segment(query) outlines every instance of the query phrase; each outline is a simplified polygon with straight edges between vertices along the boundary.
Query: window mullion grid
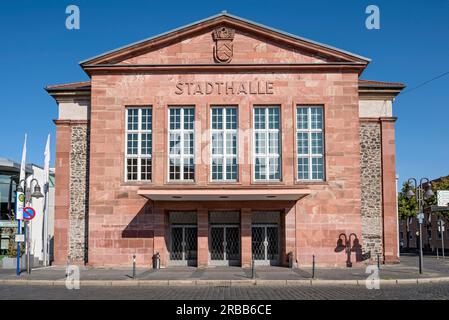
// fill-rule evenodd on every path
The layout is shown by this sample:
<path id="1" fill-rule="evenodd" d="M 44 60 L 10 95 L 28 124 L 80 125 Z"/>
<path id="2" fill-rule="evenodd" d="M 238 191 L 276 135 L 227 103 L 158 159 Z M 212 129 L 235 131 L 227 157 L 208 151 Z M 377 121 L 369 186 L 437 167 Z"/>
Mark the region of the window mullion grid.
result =
<path id="1" fill-rule="evenodd" d="M 214 160 L 215 156 L 213 152 L 213 147 L 214 149 L 213 142 L 213 138 L 215 131 L 213 128 L 213 123 L 214 121 L 213 116 L 214 118 L 213 111 L 214 110 L 213 108 L 211 109 L 210 122 L 211 133 L 210 138 L 210 166 L 211 174 L 210 178 L 213 182 L 214 179 L 213 178 L 214 171 L 213 173 L 214 167 Z"/>
<path id="2" fill-rule="evenodd" d="M 153 140 L 152 135 L 152 108 L 145 108 L 146 112 L 146 130 L 143 129 L 143 109 L 139 109 L 140 114 L 139 119 L 139 142 L 139 158 L 138 162 L 139 168 L 139 180 L 147 180 L 152 180 L 153 167 L 152 166 L 152 144 Z M 142 159 L 145 159 L 145 177 L 146 178 L 142 179 L 141 173 L 142 175 Z M 148 139 L 147 135 L 150 135 L 151 138 L 150 143 L 151 143 L 150 147 L 151 153 L 148 154 Z M 149 117 L 148 112 L 151 112 L 151 129 L 149 129 L 149 124 L 147 121 Z M 150 161 L 150 166 L 151 170 L 150 174 L 148 171 L 148 165 L 147 161 Z M 145 135 L 145 145 L 143 144 L 142 135 Z M 144 146 L 145 146 L 145 151 L 142 155 L 142 150 Z M 147 179 L 148 174 L 151 175 L 151 179 Z"/>
<path id="3" fill-rule="evenodd" d="M 253 176 L 254 182 L 256 179 L 256 167 L 258 154 L 256 153 L 257 147 L 257 135 L 258 129 L 256 129 L 256 112 L 257 108 L 253 108 L 253 130 L 252 134 L 253 136 L 252 151 L 253 171 Z"/>
<path id="4" fill-rule="evenodd" d="M 142 139 L 141 140 L 142 133 L 141 135 L 142 129 L 142 108 L 138 108 L 138 119 L 137 142 L 137 169 L 137 180 L 140 181 L 141 179 L 141 161 L 142 153 L 141 155 Z"/>
<path id="5" fill-rule="evenodd" d="M 266 167 L 265 168 L 266 173 L 265 171 L 266 180 L 270 180 L 270 174 L 269 176 L 270 170 L 270 142 L 269 115 L 269 109 L 267 106 L 265 109 L 265 140 L 266 138 L 265 145 L 265 163 Z"/>
<path id="6" fill-rule="evenodd" d="M 181 175 L 182 171 L 182 163 L 183 147 L 184 149 L 183 142 L 183 108 L 172 108 L 173 112 L 174 129 L 170 129 L 171 127 L 171 120 L 169 115 L 169 139 L 168 143 L 169 151 L 169 155 L 168 159 L 169 165 L 169 179 L 174 181 L 179 180 L 183 180 L 183 176 Z M 171 153 L 170 144 L 170 137 L 174 137 L 172 138 L 175 139 L 176 135 L 179 135 L 179 142 L 177 147 L 175 143 L 173 146 L 173 150 L 179 149 L 178 155 L 177 153 Z M 176 160 L 179 160 L 179 179 L 176 179 L 176 169 L 174 169 L 173 174 L 173 179 L 170 178 L 170 166 L 173 159 L 173 167 L 176 168 Z M 176 110 L 179 110 L 179 127 L 180 128 L 176 129 Z M 177 140 L 172 140 L 175 142 Z"/>
<path id="7" fill-rule="evenodd" d="M 299 134 L 308 134 L 308 130 L 306 129 L 297 129 L 296 136 L 297 157 L 297 162 L 296 164 L 298 172 L 297 174 L 298 176 L 298 180 L 304 180 L 304 178 L 300 179 L 299 178 L 299 166 L 298 168 L 299 160 L 302 159 L 309 159 L 309 151 L 307 154 L 302 152 L 302 151 L 304 148 L 302 141 L 303 141 L 302 137 L 302 135 L 300 140 L 299 136 L 298 138 Z M 307 139 L 307 143 L 309 143 L 309 139 Z M 307 146 L 308 150 L 310 149 L 309 145 L 308 147 Z"/>
<path id="8" fill-rule="evenodd" d="M 137 134 L 138 136 L 138 127 L 137 130 L 128 128 L 129 122 L 129 110 L 137 110 L 135 109 L 127 109 L 126 131 L 126 156 L 125 158 L 127 159 L 125 164 L 126 166 L 126 180 L 130 180 L 132 181 L 139 180 L 139 176 L 137 176 L 137 179 L 128 179 L 128 173 L 129 175 L 128 166 L 128 159 L 136 159 L 137 161 L 137 167 L 139 164 L 139 157 L 138 153 L 136 154 L 128 153 L 128 145 L 130 140 L 129 140 L 128 136 Z M 133 167 L 132 162 L 130 166 L 131 168 Z M 133 138 L 132 140 L 131 139 L 132 143 L 134 142 Z M 131 149 L 133 148 L 131 143 Z M 133 170 L 130 171 L 133 172 Z"/>
<path id="9" fill-rule="evenodd" d="M 258 144 L 260 149 L 260 141 L 257 140 L 257 137 L 261 138 L 261 137 L 260 133 L 264 133 L 265 129 L 256 128 L 256 110 L 259 108 L 254 108 L 253 111 L 254 115 L 253 126 L 254 127 L 253 134 L 253 141 L 254 139 L 253 148 L 253 152 L 254 172 L 254 180 L 263 180 L 261 179 L 256 179 L 256 169 L 257 159 L 259 159 L 259 164 L 260 162 L 262 157 L 266 159 L 266 152 L 265 150 L 265 154 L 257 150 L 258 148 Z M 260 170 L 259 168 L 259 175 L 261 175 Z"/>
<path id="10" fill-rule="evenodd" d="M 226 156 L 227 138 L 226 113 L 226 109 L 224 106 L 221 110 L 222 126 L 221 133 L 222 131 L 222 151 L 220 155 L 222 163 L 222 179 L 220 179 L 224 181 L 227 180 L 226 177 Z M 217 131 L 220 132 L 220 130 Z"/>
<path id="11" fill-rule="evenodd" d="M 192 142 L 191 140 L 192 146 L 192 153 L 190 153 L 190 143 L 188 148 L 189 152 L 189 173 L 191 169 L 192 171 L 193 169 L 193 179 L 188 178 L 189 182 L 191 180 L 195 180 L 196 174 L 195 155 L 195 121 L 193 121 L 192 125 L 192 129 L 188 129 L 189 137 L 189 143 L 190 141 L 190 133 L 192 134 L 191 139 L 192 137 Z M 192 162 L 193 168 L 190 167 L 190 159 L 192 159 Z M 195 118 L 195 109 L 193 108 L 194 120 Z"/>
<path id="12" fill-rule="evenodd" d="M 323 128 L 312 129 L 312 107 L 307 107 L 307 128 L 300 128 L 302 129 L 297 128 L 297 146 L 298 144 L 298 133 L 307 133 L 308 148 L 307 146 L 308 151 L 307 154 L 297 151 L 297 163 L 300 158 L 308 158 L 308 174 L 305 180 L 320 180 L 313 178 L 313 159 L 317 159 L 319 158 L 324 159 L 324 152 L 318 153 L 313 153 L 313 139 L 312 137 L 314 133 L 319 133 L 323 134 Z M 322 134 L 322 140 L 324 137 Z M 320 147 L 324 149 L 324 146 Z M 299 171 L 298 174 L 299 177 Z M 297 126 L 298 128 L 298 123 Z M 303 179 L 298 179 L 301 180 Z"/>
<path id="13" fill-rule="evenodd" d="M 237 130 L 232 128 L 228 128 L 227 125 L 227 114 L 230 109 L 224 108 L 223 109 L 223 117 L 224 121 L 223 128 L 223 180 L 233 180 L 231 181 L 237 180 L 232 178 L 230 179 L 227 178 L 227 170 L 228 160 L 232 159 L 230 166 L 233 166 L 233 162 L 235 158 L 236 160 L 237 154 L 232 150 L 234 149 L 233 144 L 233 135 L 235 135 L 236 139 L 236 144 L 237 142 Z M 230 146 L 230 152 L 232 153 L 228 153 L 227 146 L 228 148 L 228 142 Z M 232 117 L 231 120 L 232 122 Z M 229 134 L 230 136 L 227 135 Z M 228 140 L 229 137 L 229 142 Z"/>
<path id="14" fill-rule="evenodd" d="M 297 158 L 297 180 L 308 180 L 310 179 L 311 162 L 310 151 L 311 153 L 310 134 L 310 127 L 309 108 L 301 107 L 297 107 L 297 114 L 302 109 L 306 109 L 307 123 L 307 128 L 299 128 L 301 123 L 302 127 L 302 122 L 298 121 L 298 115 L 296 118 L 296 125 L 297 129 L 296 134 Z M 303 173 L 301 179 L 299 177 L 300 174 L 299 169 L 299 159 L 307 159 L 308 163 L 307 168 L 308 166 L 308 172 L 305 178 Z M 297 136 L 300 134 L 306 134 L 307 136 L 307 153 L 302 152 L 304 148 L 303 141 L 303 136 L 301 135 L 301 139 Z M 303 167 L 303 164 L 300 166 Z"/>
<path id="15" fill-rule="evenodd" d="M 223 142 L 222 163 L 222 167 L 223 165 L 222 172 L 222 180 L 226 181 L 227 180 L 227 135 L 228 131 L 227 126 L 227 108 L 223 106 L 222 112 L 222 116 L 223 122 L 222 126 L 223 130 Z"/>
<path id="16" fill-rule="evenodd" d="M 312 152 L 312 131 L 311 133 L 312 125 L 312 115 L 311 117 L 312 108 L 310 107 L 307 108 L 308 121 L 308 125 L 307 129 L 308 133 L 308 157 L 309 167 L 308 178 L 309 180 L 313 180 L 313 168 L 312 161 L 313 163 Z"/>
<path id="17" fill-rule="evenodd" d="M 180 138 L 180 149 L 179 147 L 180 155 L 180 180 L 184 180 L 184 146 L 185 148 L 184 141 L 185 128 L 184 125 L 184 108 L 180 108 L 180 134 L 179 132 Z"/>
<path id="18" fill-rule="evenodd" d="M 322 147 L 321 145 L 322 152 L 320 153 L 313 153 L 313 151 L 311 148 L 311 157 L 317 159 L 322 159 L 323 165 L 322 163 L 323 169 L 322 167 L 323 173 L 323 180 L 324 178 L 324 152 L 323 154 L 324 148 L 324 137 L 323 130 L 324 129 L 316 127 L 318 128 L 314 129 L 311 126 L 311 135 L 312 137 L 312 133 L 321 133 L 321 141 Z M 311 173 L 312 175 L 312 179 L 315 180 L 321 180 L 321 178 L 319 178 L 319 172 L 317 168 L 317 178 L 315 179 L 313 179 L 313 173 Z M 321 123 L 324 123 L 324 119 L 322 119 Z M 317 167 L 318 169 L 318 165 L 317 163 Z M 318 141 L 319 140 L 315 141 L 318 142 Z"/>
<path id="19" fill-rule="evenodd" d="M 310 148 L 310 162 L 312 162 L 312 159 L 320 159 L 318 158 L 324 159 L 324 158 L 323 152 L 319 153 L 314 153 L 312 148 Z M 310 129 L 310 137 L 311 141 L 313 141 L 312 136 L 315 133 L 321 133 L 323 132 L 322 129 Z M 318 178 L 314 179 L 313 176 L 313 172 L 310 172 L 311 176 L 311 180 L 321 180 Z M 324 160 L 323 161 L 323 167 L 324 165 Z M 322 147 L 324 150 L 324 145 Z M 324 137 L 321 138 L 324 139 Z"/>
<path id="20" fill-rule="evenodd" d="M 270 159 L 276 159 L 279 172 L 279 176 L 281 175 L 280 152 L 280 142 L 279 144 L 280 136 L 280 129 L 274 128 L 270 129 L 269 124 L 270 123 L 269 114 L 270 107 L 266 107 L 266 121 L 265 125 L 266 147 L 265 152 L 266 152 L 265 156 L 266 168 L 266 180 L 279 180 L 277 179 L 270 179 Z M 277 152 L 275 153 L 270 152 L 270 145 L 271 141 L 270 138 L 270 134 L 277 134 L 276 146 Z M 274 175 L 277 172 L 273 172 Z M 273 109 L 275 108 L 270 108 Z"/>
<path id="21" fill-rule="evenodd" d="M 229 155 L 225 149 L 225 153 L 226 165 L 227 165 L 229 160 L 231 160 L 230 167 L 234 169 L 234 160 L 235 160 L 237 164 L 238 144 L 238 134 L 236 129 L 226 129 L 231 135 L 230 143 L 231 153 Z M 237 181 L 238 173 L 238 164 L 237 166 L 236 164 L 235 170 L 237 170 L 236 173 L 236 179 L 232 178 L 228 180 Z M 235 134 L 236 144 L 236 152 L 234 152 L 233 137 Z"/>
<path id="22" fill-rule="evenodd" d="M 212 154 L 212 165 L 214 160 L 221 160 L 222 168 L 222 179 L 214 179 L 219 181 L 236 180 L 234 179 L 227 179 L 227 169 L 228 159 L 232 157 L 233 160 L 237 156 L 232 152 L 228 153 L 227 149 L 228 141 L 228 134 L 236 133 L 236 129 L 227 129 L 227 112 L 228 112 L 226 107 L 216 108 L 216 109 L 220 110 L 222 122 L 221 123 L 221 129 L 212 129 L 212 137 L 215 133 L 216 137 L 222 136 L 221 147 L 222 151 L 220 153 Z M 219 145 L 217 139 L 217 151 Z M 232 143 L 232 137 L 229 142 Z"/>
<path id="23" fill-rule="evenodd" d="M 128 140 L 129 126 L 129 109 L 126 109 L 126 113 L 125 130 L 125 143 L 126 141 L 125 148 L 125 181 L 126 181 L 130 180 L 128 178 L 129 173 L 128 168 L 128 161 L 129 157 L 128 150 L 129 138 Z"/>

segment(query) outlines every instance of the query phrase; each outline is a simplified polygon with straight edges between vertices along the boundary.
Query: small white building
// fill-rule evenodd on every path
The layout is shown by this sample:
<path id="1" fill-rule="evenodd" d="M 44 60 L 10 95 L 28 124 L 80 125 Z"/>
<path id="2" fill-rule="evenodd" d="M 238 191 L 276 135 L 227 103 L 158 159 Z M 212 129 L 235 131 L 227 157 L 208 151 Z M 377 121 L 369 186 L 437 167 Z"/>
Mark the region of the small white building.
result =
<path id="1" fill-rule="evenodd" d="M 50 261 L 52 261 L 53 253 L 54 219 L 54 172 L 50 168 L 50 176 L 49 189 L 47 194 L 48 200 L 46 197 L 40 198 L 31 198 L 31 206 L 36 210 L 36 216 L 30 223 L 30 234 L 31 238 L 30 251 L 32 256 L 34 256 L 34 266 L 43 263 L 44 255 L 44 218 L 45 202 L 47 201 L 48 208 L 46 209 L 47 219 L 48 237 Z M 8 247 L 8 239 L 5 228 L 17 228 L 17 222 L 13 219 L 15 207 L 15 192 L 19 181 L 20 163 L 6 158 L 0 157 L 0 231 L 1 237 L 0 254 L 5 254 Z M 36 178 L 43 194 L 45 194 L 44 183 L 44 169 L 34 164 L 27 164 L 26 171 L 27 188 L 30 188 L 30 182 Z M 36 184 L 34 181 L 31 187 L 34 188 Z"/>

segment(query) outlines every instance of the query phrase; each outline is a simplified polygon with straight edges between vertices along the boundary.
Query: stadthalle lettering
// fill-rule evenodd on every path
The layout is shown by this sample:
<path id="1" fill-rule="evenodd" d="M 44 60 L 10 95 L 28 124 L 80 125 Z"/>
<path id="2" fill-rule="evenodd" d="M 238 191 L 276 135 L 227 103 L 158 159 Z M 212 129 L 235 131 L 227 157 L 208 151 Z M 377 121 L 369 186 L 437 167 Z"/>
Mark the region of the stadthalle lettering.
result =
<path id="1" fill-rule="evenodd" d="M 274 86 L 273 82 L 264 82 L 260 81 L 254 82 L 222 82 L 219 81 L 215 82 L 177 82 L 176 87 L 175 94 L 180 95 L 186 94 L 187 95 L 208 95 L 212 94 L 225 95 L 245 95 L 249 94 L 260 95 L 266 94 L 269 95 L 274 94 Z"/>

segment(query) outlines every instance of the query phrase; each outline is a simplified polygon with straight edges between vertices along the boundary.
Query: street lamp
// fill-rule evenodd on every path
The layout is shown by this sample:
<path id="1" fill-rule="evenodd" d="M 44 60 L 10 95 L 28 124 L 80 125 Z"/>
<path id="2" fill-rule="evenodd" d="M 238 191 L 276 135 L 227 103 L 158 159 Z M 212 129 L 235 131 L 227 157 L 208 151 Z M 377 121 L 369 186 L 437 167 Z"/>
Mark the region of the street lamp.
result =
<path id="1" fill-rule="evenodd" d="M 352 246 L 354 245 L 354 241 L 357 239 L 357 235 L 353 233 L 350 234 L 349 237 L 344 233 L 343 233 L 339 235 L 339 238 L 337 244 L 336 252 L 340 252 L 343 250 L 345 250 L 347 256 L 346 265 L 349 269 L 350 268 L 354 265 L 353 264 L 351 260 L 351 239 L 352 241 Z"/>
<path id="2" fill-rule="evenodd" d="M 37 179 L 35 178 L 33 178 L 30 182 L 30 191 L 33 182 L 35 181 L 36 183 L 33 193 L 30 196 L 34 198 L 40 198 L 44 197 L 44 196 L 41 191 L 41 188 Z M 22 179 L 19 183 L 17 187 L 17 192 L 27 192 L 23 190 L 28 190 L 27 187 L 27 183 L 25 179 Z M 24 189 L 22 187 L 22 181 L 24 185 Z"/>
<path id="3" fill-rule="evenodd" d="M 16 192 L 24 194 L 24 201 L 26 204 L 26 195 L 27 191 L 31 191 L 33 182 L 36 182 L 33 191 L 30 195 L 31 198 L 41 198 L 45 196 L 41 193 L 41 188 L 37 179 L 33 178 L 30 182 L 28 188 L 26 179 L 22 179 L 17 185 Z M 28 226 L 29 221 L 25 221 L 26 238 L 27 258 L 27 273 L 29 274 L 31 273 L 30 254 L 30 240 Z M 20 274 L 20 243 L 17 244 L 17 266 L 16 273 L 18 277 Z M 21 220 L 18 220 L 18 234 L 21 234 Z M 22 186 L 23 183 L 23 188 Z"/>
<path id="4" fill-rule="evenodd" d="M 422 274 L 423 272 L 423 252 L 422 229 L 422 225 L 424 218 L 423 208 L 424 206 L 424 199 L 427 199 L 433 196 L 434 194 L 431 187 L 431 181 L 427 178 L 421 178 L 418 185 L 416 178 L 409 178 L 408 183 L 412 185 L 416 191 L 416 195 L 410 187 L 406 194 L 407 198 L 410 200 L 415 196 L 418 204 L 418 209 L 417 215 L 419 226 L 419 273 Z"/>

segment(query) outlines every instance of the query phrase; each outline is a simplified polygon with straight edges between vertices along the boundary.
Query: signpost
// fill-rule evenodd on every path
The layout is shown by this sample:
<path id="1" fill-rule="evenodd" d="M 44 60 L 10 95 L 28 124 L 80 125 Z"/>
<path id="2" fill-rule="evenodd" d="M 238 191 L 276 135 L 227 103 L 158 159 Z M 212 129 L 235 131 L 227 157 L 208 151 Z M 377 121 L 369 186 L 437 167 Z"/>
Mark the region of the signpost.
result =
<path id="1" fill-rule="evenodd" d="M 16 191 L 16 219 L 18 222 L 17 236 L 18 236 L 20 240 L 24 235 L 21 234 L 21 222 L 23 219 L 23 211 L 25 200 L 25 196 L 23 191 Z M 16 271 L 16 275 L 19 276 L 21 267 L 20 266 L 20 252 L 21 242 L 16 240 L 17 244 L 17 256 Z"/>
<path id="2" fill-rule="evenodd" d="M 432 205 L 431 208 L 431 212 L 440 212 L 449 211 L 449 203 L 445 203 L 446 199 L 445 193 L 448 192 L 449 194 L 449 191 L 445 191 L 441 194 L 442 191 L 438 191 L 438 205 Z M 443 259 L 445 258 L 444 245 L 444 238 L 445 224 L 444 220 L 440 218 L 438 221 L 438 231 L 440 232 L 441 236 L 442 249 L 443 255 Z"/>
<path id="3" fill-rule="evenodd" d="M 423 248 L 422 242 L 423 244 L 422 226 L 424 218 L 424 214 L 423 212 L 419 212 L 417 215 L 418 220 L 419 224 L 419 242 L 420 246 L 419 263 L 419 273 L 422 274 L 423 264 L 423 253 L 422 246 Z"/>
<path id="4" fill-rule="evenodd" d="M 445 224 L 443 220 L 441 219 L 439 219 L 438 224 L 438 230 L 441 236 L 442 250 L 442 258 L 445 259 L 444 244 L 444 238 Z"/>
<path id="5" fill-rule="evenodd" d="M 31 221 L 36 215 L 36 211 L 31 207 L 27 207 L 23 208 L 23 219 L 26 223 L 26 235 L 27 233 L 26 242 L 27 265 L 27 271 L 29 275 L 31 273 L 30 248 L 31 243 L 30 242 L 30 238 L 29 221 Z"/>

